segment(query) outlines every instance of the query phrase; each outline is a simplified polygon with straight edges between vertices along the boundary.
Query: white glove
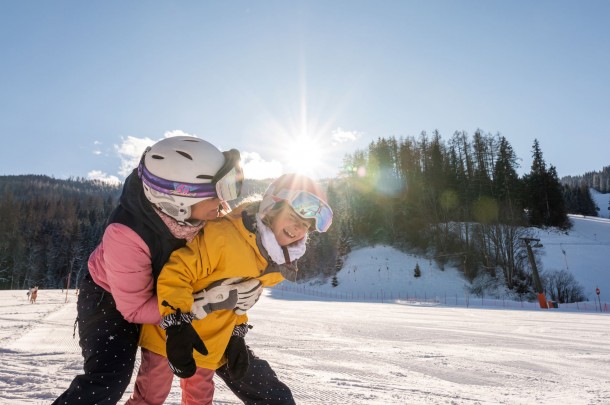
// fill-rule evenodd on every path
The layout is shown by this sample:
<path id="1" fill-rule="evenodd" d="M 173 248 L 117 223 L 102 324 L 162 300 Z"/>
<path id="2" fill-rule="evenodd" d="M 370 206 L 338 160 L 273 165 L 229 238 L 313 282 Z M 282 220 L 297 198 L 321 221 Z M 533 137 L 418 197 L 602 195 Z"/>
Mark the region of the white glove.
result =
<path id="1" fill-rule="evenodd" d="M 238 314 L 243 314 L 256 303 L 262 292 L 262 286 L 260 281 L 256 279 L 249 279 L 242 282 L 243 278 L 230 278 L 212 284 L 203 290 L 193 294 L 194 300 L 191 310 L 196 319 L 203 319 L 210 313 L 217 310 L 234 310 Z"/>
<path id="2" fill-rule="evenodd" d="M 260 297 L 263 291 L 262 283 L 255 279 L 251 279 L 241 284 L 245 284 L 251 281 L 255 281 L 259 282 L 255 285 L 250 284 L 250 289 L 245 285 L 242 293 L 238 293 L 238 299 L 237 303 L 235 307 L 235 313 L 239 315 L 245 314 L 256 303 Z"/>

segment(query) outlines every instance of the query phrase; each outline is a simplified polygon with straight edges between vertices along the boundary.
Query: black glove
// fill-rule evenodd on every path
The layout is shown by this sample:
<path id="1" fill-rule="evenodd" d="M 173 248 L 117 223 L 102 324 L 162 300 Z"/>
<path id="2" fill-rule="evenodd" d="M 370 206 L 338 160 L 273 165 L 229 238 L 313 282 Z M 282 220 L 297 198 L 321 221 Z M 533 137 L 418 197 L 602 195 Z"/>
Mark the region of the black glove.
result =
<path id="1" fill-rule="evenodd" d="M 208 351 L 203 342 L 191 324 L 181 317 L 179 312 L 172 323 L 165 328 L 166 332 L 166 352 L 170 368 L 175 375 L 181 378 L 188 378 L 195 374 L 196 368 L 196 364 L 193 357 L 193 350 L 196 350 L 203 355 L 207 355 Z"/>
<path id="2" fill-rule="evenodd" d="M 244 337 L 233 335 L 230 339 L 225 352 L 227 359 L 227 365 L 230 376 L 235 380 L 241 380 L 245 375 L 249 366 L 249 356 Z"/>

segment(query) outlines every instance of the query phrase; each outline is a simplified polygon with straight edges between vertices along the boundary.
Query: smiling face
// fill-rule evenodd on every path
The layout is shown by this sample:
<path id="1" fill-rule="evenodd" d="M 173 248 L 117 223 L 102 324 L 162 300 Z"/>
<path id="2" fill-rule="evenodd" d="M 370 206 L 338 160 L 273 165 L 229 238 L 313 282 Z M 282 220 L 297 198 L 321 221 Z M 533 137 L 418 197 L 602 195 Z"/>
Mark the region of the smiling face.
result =
<path id="1" fill-rule="evenodd" d="M 289 205 L 282 205 L 282 207 L 278 213 L 272 218 L 270 227 L 277 241 L 280 246 L 287 246 L 304 238 L 313 225 L 312 220 L 306 220 L 297 215 Z"/>

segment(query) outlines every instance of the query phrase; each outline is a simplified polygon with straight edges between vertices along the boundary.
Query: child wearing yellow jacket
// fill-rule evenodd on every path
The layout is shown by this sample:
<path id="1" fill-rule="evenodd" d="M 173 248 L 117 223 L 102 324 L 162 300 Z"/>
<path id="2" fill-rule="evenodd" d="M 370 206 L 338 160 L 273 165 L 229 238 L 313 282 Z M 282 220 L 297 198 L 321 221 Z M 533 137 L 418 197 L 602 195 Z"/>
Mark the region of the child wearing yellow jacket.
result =
<path id="1" fill-rule="evenodd" d="M 246 311 L 256 303 L 264 286 L 272 286 L 286 279 L 295 282 L 297 271 L 296 260 L 305 253 L 307 233 L 311 230 L 326 232 L 332 221 L 332 213 L 325 194 L 318 184 L 308 177 L 296 174 L 288 174 L 280 177 L 270 185 L 260 202 L 243 203 L 225 217 L 208 223 L 205 228 L 191 243 L 173 253 L 161 272 L 157 282 L 157 294 L 163 319 L 160 326 L 144 325 L 140 340 L 143 356 L 153 360 L 147 370 L 140 369 L 133 395 L 128 404 L 147 403 L 163 403 L 171 388 L 172 374 L 167 372 L 167 360 L 172 372 L 181 378 L 182 404 L 211 404 L 214 390 L 213 379 L 214 371 L 225 364 L 233 378 L 238 379 L 247 373 L 250 356 L 244 337 L 248 329 Z M 266 403 L 295 403 L 288 388 L 289 398 L 268 398 L 269 393 L 261 393 L 261 399 Z M 161 361 L 166 370 L 161 372 Z"/>

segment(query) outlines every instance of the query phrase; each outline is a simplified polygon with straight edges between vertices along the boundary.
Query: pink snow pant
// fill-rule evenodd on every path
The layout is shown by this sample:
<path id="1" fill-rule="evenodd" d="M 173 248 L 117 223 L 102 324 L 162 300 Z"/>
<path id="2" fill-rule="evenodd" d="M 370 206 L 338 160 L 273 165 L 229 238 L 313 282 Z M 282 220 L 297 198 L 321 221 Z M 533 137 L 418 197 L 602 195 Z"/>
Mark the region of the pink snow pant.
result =
<path id="1" fill-rule="evenodd" d="M 168 365 L 167 358 L 142 348 L 141 353 L 141 363 L 136 380 L 134 390 L 130 398 L 125 405 L 162 405 L 171 391 L 171 387 L 174 375 Z M 187 379 L 181 379 L 180 384 L 182 391 L 181 405 L 212 405 L 214 390 L 214 381 L 213 383 L 214 370 L 197 367 L 195 375 Z"/>

